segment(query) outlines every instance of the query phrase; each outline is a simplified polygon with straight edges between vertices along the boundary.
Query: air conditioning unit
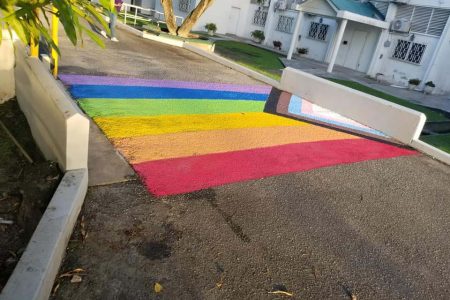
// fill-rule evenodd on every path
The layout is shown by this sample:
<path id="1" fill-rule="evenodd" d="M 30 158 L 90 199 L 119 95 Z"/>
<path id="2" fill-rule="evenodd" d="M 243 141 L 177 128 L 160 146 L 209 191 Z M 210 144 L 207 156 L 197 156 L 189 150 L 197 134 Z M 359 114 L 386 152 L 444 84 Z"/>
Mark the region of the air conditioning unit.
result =
<path id="1" fill-rule="evenodd" d="M 401 32 L 409 32 L 411 28 L 411 21 L 403 19 L 397 19 L 391 22 L 391 29 L 392 31 Z"/>
<path id="2" fill-rule="evenodd" d="M 275 5 L 275 9 L 278 10 L 286 10 L 287 6 L 287 1 L 285 0 L 278 0 Z"/>

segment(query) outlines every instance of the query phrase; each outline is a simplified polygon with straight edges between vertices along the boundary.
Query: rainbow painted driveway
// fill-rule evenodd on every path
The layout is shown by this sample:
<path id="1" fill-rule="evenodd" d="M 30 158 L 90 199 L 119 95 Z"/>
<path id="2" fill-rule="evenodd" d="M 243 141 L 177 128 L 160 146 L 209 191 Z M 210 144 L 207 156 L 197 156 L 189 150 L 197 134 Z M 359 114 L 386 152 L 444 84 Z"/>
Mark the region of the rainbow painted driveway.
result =
<path id="1" fill-rule="evenodd" d="M 417 152 L 307 123 L 262 112 L 272 87 L 198 82 L 190 82 L 97 76 L 73 75 L 59 75 L 61 79 L 82 108 L 97 124 L 131 164 L 152 194 L 159 196 L 186 193 L 225 184 L 336 165 L 415 154 Z"/>

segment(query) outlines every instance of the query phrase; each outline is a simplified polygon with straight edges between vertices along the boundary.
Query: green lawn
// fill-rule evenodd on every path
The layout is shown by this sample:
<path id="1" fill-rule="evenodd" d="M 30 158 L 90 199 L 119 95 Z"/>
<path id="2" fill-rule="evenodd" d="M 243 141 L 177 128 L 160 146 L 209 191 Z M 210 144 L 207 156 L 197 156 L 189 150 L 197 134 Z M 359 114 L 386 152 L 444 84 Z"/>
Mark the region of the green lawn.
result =
<path id="1" fill-rule="evenodd" d="M 365 93 L 378 97 L 411 109 L 424 113 L 427 117 L 427 121 L 445 121 L 449 120 L 444 114 L 434 110 L 412 103 L 408 101 L 388 94 L 371 88 L 359 83 L 353 81 L 336 79 L 326 78 L 329 80 Z"/>
<path id="2" fill-rule="evenodd" d="M 215 44 L 215 52 L 224 57 L 232 60 L 242 65 L 265 75 L 276 80 L 280 80 L 281 78 L 282 69 L 284 69 L 284 66 L 279 59 L 280 55 L 274 52 L 256 47 L 248 44 L 234 41 L 217 41 Z"/>
<path id="3" fill-rule="evenodd" d="M 429 136 L 422 136 L 420 139 L 425 142 L 438 148 L 448 153 L 450 153 L 450 133 L 448 134 L 444 134 Z"/>

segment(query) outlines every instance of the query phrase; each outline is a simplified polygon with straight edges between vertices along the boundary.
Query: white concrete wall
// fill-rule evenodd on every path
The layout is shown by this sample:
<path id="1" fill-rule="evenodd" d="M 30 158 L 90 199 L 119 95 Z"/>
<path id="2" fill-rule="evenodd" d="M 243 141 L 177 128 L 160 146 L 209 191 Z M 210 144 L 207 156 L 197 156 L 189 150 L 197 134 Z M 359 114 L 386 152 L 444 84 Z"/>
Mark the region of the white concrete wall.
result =
<path id="1" fill-rule="evenodd" d="M 245 18 L 243 18 L 243 24 L 239 33 L 239 36 L 246 38 L 251 38 L 251 32 L 258 30 L 264 31 L 264 26 L 261 26 L 253 24 L 253 20 L 255 12 L 258 8 L 259 6 L 255 4 L 250 4 L 247 10 L 247 14 Z"/>
<path id="2" fill-rule="evenodd" d="M 292 33 L 288 33 L 280 31 L 277 31 L 277 27 L 280 16 L 282 16 L 293 17 L 294 19 L 292 26 L 292 30 L 293 32 L 298 12 L 296 11 L 290 10 L 287 10 L 283 11 L 276 11 L 274 17 L 274 21 L 272 24 L 271 28 L 267 28 L 267 30 L 269 30 L 273 32 L 269 35 L 270 37 L 263 43 L 269 46 L 273 46 L 273 41 L 281 41 L 282 43 L 282 50 L 288 51 L 289 47 L 292 39 L 293 38 Z"/>
<path id="3" fill-rule="evenodd" d="M 318 77 L 301 71 L 290 68 L 286 68 L 283 73 L 280 85 L 281 89 L 288 92 L 303 98 L 313 103 L 335 112 L 369 127 L 378 130 L 395 139 L 406 144 L 411 144 L 412 141 L 418 139 L 421 133 L 427 117 L 422 113 L 400 106 L 388 101 L 363 93 L 343 86 Z"/>
<path id="4" fill-rule="evenodd" d="M 0 45 L 0 104 L 6 101 L 15 96 L 14 70 L 14 62 L 15 64 L 13 43 L 9 33 L 7 30 L 3 30 L 2 33 L 3 39 Z"/>
<path id="5" fill-rule="evenodd" d="M 380 54 L 381 58 L 379 57 L 375 66 L 374 73 L 382 73 L 385 79 L 392 83 L 406 86 L 409 79 L 415 78 L 422 79 L 423 76 L 430 62 L 436 48 L 439 38 L 421 34 L 415 34 L 414 42 L 426 44 L 427 48 L 420 64 L 415 64 L 399 60 L 392 58 L 396 46 L 399 39 L 409 40 L 409 35 L 405 35 L 390 33 L 386 41 L 382 42 L 390 42 L 390 47 L 382 47 Z"/>
<path id="6" fill-rule="evenodd" d="M 313 16 L 305 14 L 304 18 L 302 22 L 300 33 L 301 37 L 298 43 L 297 48 L 308 48 L 310 52 L 306 55 L 303 55 L 304 57 L 320 61 L 324 61 L 326 57 L 329 48 L 333 41 L 337 28 L 337 23 L 335 19 L 328 18 L 322 17 L 322 24 L 328 24 L 330 27 L 325 41 L 316 40 L 308 37 L 311 22 L 320 22 L 320 16 Z"/>
<path id="7" fill-rule="evenodd" d="M 60 167 L 64 171 L 87 168 L 89 129 L 89 121 L 69 96 L 62 85 L 56 81 L 40 61 L 36 58 L 28 57 L 24 47 L 19 41 L 15 41 L 15 55 L 16 59 L 15 74 L 16 94 L 18 102 L 28 121 L 35 141 L 47 159 L 57 161 Z"/>

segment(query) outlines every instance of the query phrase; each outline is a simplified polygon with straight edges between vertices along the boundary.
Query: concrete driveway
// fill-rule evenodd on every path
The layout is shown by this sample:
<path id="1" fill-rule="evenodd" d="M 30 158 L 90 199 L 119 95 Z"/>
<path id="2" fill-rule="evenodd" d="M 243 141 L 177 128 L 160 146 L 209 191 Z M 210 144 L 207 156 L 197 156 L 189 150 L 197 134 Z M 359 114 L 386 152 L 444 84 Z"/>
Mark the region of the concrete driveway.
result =
<path id="1" fill-rule="evenodd" d="M 81 283 L 75 284 L 62 280 L 54 299 L 279 299 L 284 297 L 271 291 L 285 289 L 293 294 L 293 299 L 349 299 L 354 294 L 359 299 L 446 299 L 450 291 L 450 183 L 450 168 L 423 155 L 415 155 L 335 166 L 215 187 L 192 193 L 158 198 L 152 197 L 138 179 L 113 184 L 90 186 L 82 213 L 84 230 L 89 234 L 84 240 L 79 226 L 72 237 L 61 272 L 80 267 L 87 271 Z M 101 50 L 87 40 L 84 49 L 75 49 L 66 42 L 62 43 L 61 73 L 128 76 L 150 79 L 166 79 L 256 85 L 261 83 L 187 51 L 143 40 L 119 31 L 120 44 L 107 43 L 107 50 Z M 125 164 L 108 144 L 109 152 L 110 164 Z M 157 295 L 152 288 L 157 281 L 163 286 L 163 291 Z M 91 168 L 103 168 L 91 160 Z M 103 174 L 91 172 L 95 177 Z M 118 179 L 128 177 L 117 174 Z"/>

